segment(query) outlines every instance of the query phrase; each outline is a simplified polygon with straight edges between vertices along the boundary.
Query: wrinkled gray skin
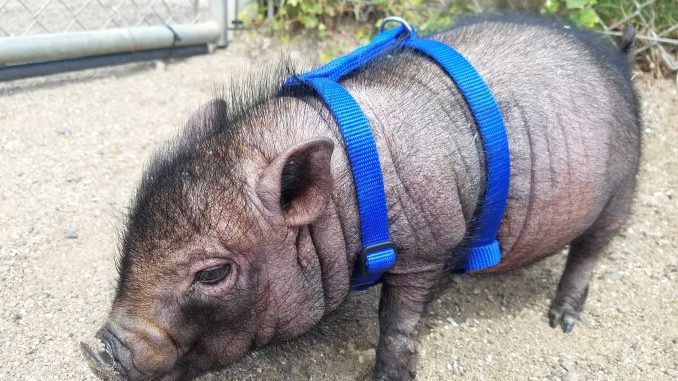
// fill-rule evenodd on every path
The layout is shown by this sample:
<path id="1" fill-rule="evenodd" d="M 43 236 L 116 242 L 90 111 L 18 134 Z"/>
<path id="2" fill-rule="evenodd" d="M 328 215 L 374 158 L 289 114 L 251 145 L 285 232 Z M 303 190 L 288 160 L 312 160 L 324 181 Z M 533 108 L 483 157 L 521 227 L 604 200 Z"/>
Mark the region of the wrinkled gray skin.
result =
<path id="1" fill-rule="evenodd" d="M 107 323 L 97 335 L 106 343 L 107 352 L 86 351 L 102 367 L 113 367 L 129 380 L 179 380 L 235 362 L 250 348 L 293 338 L 307 331 L 342 302 L 350 291 L 350 277 L 361 246 L 355 192 L 347 159 L 335 122 L 320 101 L 311 95 L 272 97 L 235 116 L 228 116 L 224 101 L 211 102 L 193 116 L 183 137 L 148 170 L 133 206 L 122 247 L 119 288 Z M 511 154 L 510 194 L 499 236 L 503 252 L 502 264 L 488 271 L 511 270 L 571 244 L 566 267 L 548 314 L 550 324 L 570 332 L 585 301 L 592 270 L 603 249 L 622 226 L 631 205 L 639 157 L 640 130 L 636 99 L 630 80 L 627 59 L 620 49 L 585 33 L 537 19 L 473 18 L 435 37 L 453 46 L 475 66 L 494 93 L 505 119 Z M 477 128 L 461 95 L 438 66 L 416 54 L 407 52 L 388 56 L 343 83 L 363 109 L 373 129 L 382 166 L 392 238 L 399 248 L 397 265 L 385 274 L 379 311 L 380 333 L 374 379 L 401 380 L 415 376 L 416 351 L 412 333 L 446 265 L 460 262 L 485 184 L 484 156 Z"/>

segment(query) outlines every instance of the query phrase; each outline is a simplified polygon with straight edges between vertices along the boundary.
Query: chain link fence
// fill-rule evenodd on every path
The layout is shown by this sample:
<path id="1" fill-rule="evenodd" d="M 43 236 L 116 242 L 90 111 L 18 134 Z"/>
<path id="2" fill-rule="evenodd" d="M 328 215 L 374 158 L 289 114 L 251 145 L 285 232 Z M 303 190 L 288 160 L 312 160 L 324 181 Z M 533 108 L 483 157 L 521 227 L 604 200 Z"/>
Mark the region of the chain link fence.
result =
<path id="1" fill-rule="evenodd" d="M 202 54 L 210 51 L 210 46 L 225 46 L 232 32 L 239 3 L 247 0 L 0 0 L 0 81 L 128 62 Z"/>
<path id="2" fill-rule="evenodd" d="M 98 30 L 110 28 L 124 28 L 171 24 L 193 24 L 210 19 L 210 8 L 207 1 L 193 0 L 0 0 L 0 36 L 23 36 L 32 34 Z"/>

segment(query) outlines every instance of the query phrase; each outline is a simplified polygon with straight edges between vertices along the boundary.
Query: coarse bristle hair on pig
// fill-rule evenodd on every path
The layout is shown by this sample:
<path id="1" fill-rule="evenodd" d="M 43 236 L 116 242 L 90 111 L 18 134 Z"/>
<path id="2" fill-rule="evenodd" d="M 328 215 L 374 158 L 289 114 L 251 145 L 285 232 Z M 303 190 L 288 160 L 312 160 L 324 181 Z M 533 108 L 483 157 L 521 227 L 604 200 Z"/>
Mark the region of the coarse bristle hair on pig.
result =
<path id="1" fill-rule="evenodd" d="M 134 194 L 126 214 L 123 231 L 119 234 L 118 255 L 116 259 L 119 293 L 132 262 L 142 249 L 139 245 L 143 243 L 145 249 L 162 244 L 153 237 L 163 237 L 165 245 L 170 237 L 179 243 L 205 230 L 213 220 L 207 216 L 220 212 L 214 208 L 223 208 L 227 199 L 240 193 L 242 185 L 229 179 L 233 164 L 241 155 L 238 142 L 257 132 L 238 128 L 242 118 L 256 114 L 259 107 L 277 96 L 289 95 L 281 92 L 281 85 L 285 79 L 296 74 L 290 59 L 283 59 L 276 65 L 266 65 L 267 69 L 234 78 L 227 85 L 217 89 L 212 101 L 194 114 L 178 134 L 154 153 L 143 172 L 143 176 Z M 219 191 L 220 204 L 216 205 L 207 195 Z M 216 140 L 228 142 L 228 151 L 223 149 L 224 144 L 215 144 Z M 206 157 L 206 153 L 214 153 L 212 159 Z"/>

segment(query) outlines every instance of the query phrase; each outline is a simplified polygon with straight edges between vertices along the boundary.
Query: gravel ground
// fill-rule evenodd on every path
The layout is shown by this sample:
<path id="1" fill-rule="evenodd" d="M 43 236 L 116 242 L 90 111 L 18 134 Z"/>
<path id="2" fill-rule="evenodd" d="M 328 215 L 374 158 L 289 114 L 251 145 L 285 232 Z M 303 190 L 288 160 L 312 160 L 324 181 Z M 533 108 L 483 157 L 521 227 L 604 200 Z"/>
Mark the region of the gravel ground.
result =
<path id="1" fill-rule="evenodd" d="M 79 351 L 79 340 L 89 340 L 105 318 L 115 285 L 116 234 L 130 194 L 150 153 L 177 130 L 190 112 L 213 93 L 214 84 L 227 80 L 230 74 L 261 65 L 261 56 L 270 55 L 270 40 L 248 38 L 212 55 L 172 63 L 140 64 L 0 85 L 0 260 L 0 380 L 94 380 Z M 563 253 L 513 273 L 480 277 L 451 277 L 428 309 L 418 329 L 420 380 L 464 379 L 481 380 L 678 380 L 678 203 L 678 96 L 675 82 L 654 80 L 639 75 L 635 81 L 642 97 L 645 128 L 644 155 L 633 217 L 622 235 L 614 241 L 596 271 L 583 319 L 569 336 L 548 327 L 545 315 L 564 263 Z M 201 380 L 335 379 L 340 380 L 367 379 L 371 369 L 377 336 L 376 311 L 378 288 L 352 295 L 342 310 L 299 341 L 260 350 L 229 369 L 205 376 Z M 315 51 L 316 46 L 305 44 L 300 50 Z M 304 55 L 288 47 L 293 56 Z"/>

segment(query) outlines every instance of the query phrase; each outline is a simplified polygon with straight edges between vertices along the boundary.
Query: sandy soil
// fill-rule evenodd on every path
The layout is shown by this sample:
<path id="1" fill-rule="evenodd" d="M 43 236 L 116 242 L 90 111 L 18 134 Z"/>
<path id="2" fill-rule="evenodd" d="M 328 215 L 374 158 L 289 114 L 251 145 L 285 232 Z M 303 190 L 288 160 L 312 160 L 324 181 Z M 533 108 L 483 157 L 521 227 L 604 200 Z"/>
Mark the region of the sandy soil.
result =
<path id="1" fill-rule="evenodd" d="M 0 293 L 0 380 L 94 380 L 80 353 L 78 341 L 90 338 L 105 318 L 115 285 L 116 234 L 130 194 L 151 152 L 178 129 L 190 113 L 213 92 L 215 82 L 228 81 L 229 75 L 261 64 L 261 56 L 271 56 L 268 39 L 234 43 L 227 50 L 170 64 L 140 64 L 0 85 Z M 645 126 L 644 156 L 633 216 L 625 232 L 614 241 L 596 271 L 583 319 L 569 336 L 548 327 L 545 316 L 564 262 L 564 253 L 514 273 L 482 277 L 450 277 L 428 310 L 418 329 L 420 380 L 466 379 L 485 380 L 678 380 L 678 203 L 678 95 L 674 81 L 657 81 L 639 75 L 636 81 L 642 97 Z M 378 289 L 352 295 L 342 310 L 304 338 L 288 344 L 259 350 L 229 369 L 205 376 L 202 380 L 289 380 L 366 379 L 371 370 L 377 336 L 376 308 Z M 294 56 L 302 54 L 292 48 L 286 49 Z"/>

